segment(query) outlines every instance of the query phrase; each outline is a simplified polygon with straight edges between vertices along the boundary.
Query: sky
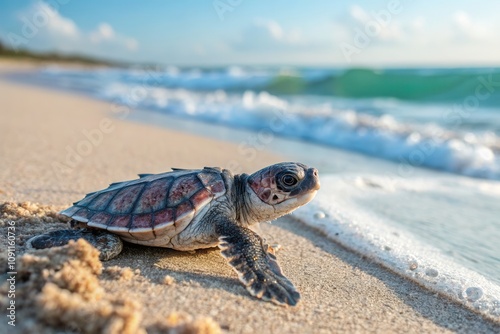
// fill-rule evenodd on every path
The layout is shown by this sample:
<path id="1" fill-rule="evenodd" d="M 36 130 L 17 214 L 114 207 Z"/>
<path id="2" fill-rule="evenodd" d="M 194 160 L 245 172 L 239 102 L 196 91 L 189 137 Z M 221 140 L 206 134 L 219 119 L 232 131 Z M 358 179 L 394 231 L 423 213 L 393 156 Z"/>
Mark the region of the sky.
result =
<path id="1" fill-rule="evenodd" d="M 141 63 L 205 66 L 244 65 L 279 65 L 348 67 L 357 66 L 411 67 L 452 66 L 500 66 L 500 1 L 492 0 L 475 1 L 463 0 L 419 1 L 403 0 L 373 1 L 365 0 L 352 1 L 314 0 L 310 1 L 220 0 L 147 1 L 117 0 L 100 1 L 94 0 L 2 0 L 0 4 L 0 41 L 16 49 L 28 49 L 38 51 L 54 51 Z"/>

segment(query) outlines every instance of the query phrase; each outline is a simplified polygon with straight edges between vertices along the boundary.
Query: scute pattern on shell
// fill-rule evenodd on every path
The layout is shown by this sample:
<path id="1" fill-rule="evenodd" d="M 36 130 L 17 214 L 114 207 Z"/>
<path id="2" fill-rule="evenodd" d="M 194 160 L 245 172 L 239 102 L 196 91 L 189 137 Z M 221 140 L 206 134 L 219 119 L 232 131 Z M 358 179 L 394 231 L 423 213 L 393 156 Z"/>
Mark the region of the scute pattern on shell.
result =
<path id="1" fill-rule="evenodd" d="M 86 222 L 88 226 L 104 229 L 128 238 L 132 237 L 138 240 L 151 240 L 166 234 L 172 236 L 181 232 L 201 210 L 213 200 L 225 194 L 226 189 L 220 170 L 213 168 L 205 168 L 201 170 L 177 170 L 160 174 L 142 174 L 139 179 L 112 184 L 106 189 L 89 194 L 83 199 L 61 213 L 81 222 Z"/>

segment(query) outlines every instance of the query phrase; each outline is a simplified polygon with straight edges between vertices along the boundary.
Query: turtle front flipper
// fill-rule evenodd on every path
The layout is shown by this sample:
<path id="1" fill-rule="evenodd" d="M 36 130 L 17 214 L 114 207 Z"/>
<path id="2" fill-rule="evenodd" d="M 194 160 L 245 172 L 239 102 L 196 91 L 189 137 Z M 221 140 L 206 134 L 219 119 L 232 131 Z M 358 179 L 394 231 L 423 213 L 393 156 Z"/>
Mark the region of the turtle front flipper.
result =
<path id="1" fill-rule="evenodd" d="M 217 231 L 219 235 L 219 247 L 223 256 L 238 274 L 240 281 L 245 285 L 247 289 L 253 296 L 282 305 L 296 305 L 300 298 L 300 295 L 290 281 L 283 275 L 274 255 L 267 252 L 260 237 L 250 229 L 242 227 L 230 222 L 225 222 L 217 224 Z"/>
<path id="2" fill-rule="evenodd" d="M 58 230 L 35 236 L 29 239 L 26 243 L 26 249 L 42 249 L 67 245 L 70 240 L 84 239 L 100 251 L 99 257 L 101 261 L 107 261 L 117 256 L 122 251 L 123 243 L 119 237 L 108 232 L 100 230 L 86 229 L 67 229 L 63 230 Z"/>

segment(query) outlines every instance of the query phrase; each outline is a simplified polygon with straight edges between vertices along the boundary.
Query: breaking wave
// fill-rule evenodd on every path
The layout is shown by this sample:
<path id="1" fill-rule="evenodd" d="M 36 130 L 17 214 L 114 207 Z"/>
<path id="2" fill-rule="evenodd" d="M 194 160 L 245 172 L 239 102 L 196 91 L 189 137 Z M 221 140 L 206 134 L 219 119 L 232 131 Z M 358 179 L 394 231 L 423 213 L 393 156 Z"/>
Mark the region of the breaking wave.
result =
<path id="1" fill-rule="evenodd" d="M 382 70 L 364 69 L 337 70 L 329 69 L 276 69 L 235 67 L 210 69 L 168 67 L 157 71 L 126 69 L 65 70 L 50 68 L 40 72 L 36 80 L 40 83 L 86 92 L 105 100 L 128 105 L 135 109 L 152 109 L 163 113 L 231 126 L 256 130 L 270 130 L 275 134 L 337 147 L 399 162 L 403 166 L 421 166 L 479 178 L 500 179 L 500 111 L 494 103 L 500 102 L 500 94 L 496 91 L 500 83 L 500 71 L 495 69 Z M 464 103 L 457 105 L 448 102 L 487 93 L 489 97 L 480 100 L 480 105 L 471 112 Z"/>

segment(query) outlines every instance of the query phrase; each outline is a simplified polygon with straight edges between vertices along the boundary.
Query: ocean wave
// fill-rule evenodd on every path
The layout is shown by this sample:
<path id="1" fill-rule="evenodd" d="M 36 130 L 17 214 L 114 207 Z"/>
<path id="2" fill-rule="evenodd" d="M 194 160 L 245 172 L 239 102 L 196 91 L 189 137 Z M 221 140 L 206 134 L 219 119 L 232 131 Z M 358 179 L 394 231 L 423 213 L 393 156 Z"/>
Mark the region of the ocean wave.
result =
<path id="1" fill-rule="evenodd" d="M 498 109 L 480 106 L 472 111 L 466 109 L 463 103 L 458 105 L 451 104 L 404 102 L 399 98 L 428 99 L 460 98 L 466 101 L 468 92 L 481 78 L 500 83 L 500 71 L 485 69 L 442 70 L 364 70 L 281 69 L 234 67 L 211 69 L 166 67 L 157 72 L 140 69 L 63 70 L 49 67 L 33 80 L 40 84 L 81 91 L 115 103 L 127 104 L 135 109 L 150 109 L 173 115 L 235 127 L 270 131 L 274 134 L 346 149 L 398 162 L 402 173 L 411 172 L 412 167 L 425 167 L 479 178 L 500 179 L 500 113 Z M 493 89 L 489 101 L 496 101 L 496 89 L 494 85 L 486 89 Z M 322 93 L 366 98 L 330 97 Z M 367 98 L 380 95 L 398 96 L 398 98 Z"/>
<path id="2" fill-rule="evenodd" d="M 500 179 L 500 137 L 492 132 L 475 133 L 471 132 L 465 133 L 455 131 L 435 125 L 423 125 L 399 122 L 389 115 L 370 115 L 352 110 L 337 110 L 330 104 L 320 103 L 315 105 L 284 99 L 265 92 L 258 93 L 251 91 L 230 94 L 223 90 L 218 90 L 211 92 L 196 92 L 184 89 L 146 88 L 139 86 L 115 83 L 108 86 L 100 93 L 102 98 L 140 108 L 154 109 L 166 113 L 214 123 L 255 130 L 268 130 L 278 135 L 296 138 L 333 146 L 399 162 L 403 170 L 412 167 L 426 167 L 479 178 Z M 141 89 L 141 97 L 138 101 L 135 95 L 129 93 Z"/>
<path id="3" fill-rule="evenodd" d="M 409 101 L 436 102 L 478 103 L 482 106 L 500 106 L 500 69 L 400 69 L 388 69 L 380 70 L 365 68 L 353 68 L 345 70 L 333 69 L 301 69 L 232 67 L 211 69 L 191 68 L 179 68 L 170 66 L 154 71 L 139 69 L 103 69 L 91 71 L 67 70 L 63 71 L 57 68 L 47 68 L 44 73 L 48 75 L 61 76 L 78 76 L 89 79 L 93 77 L 111 79 L 125 83 L 170 88 L 181 88 L 193 90 L 214 90 L 221 89 L 232 92 L 239 92 L 247 90 L 264 91 L 274 95 L 311 95 L 353 98 L 392 98 Z M 471 101 L 478 96 L 477 100 Z"/>
<path id="4" fill-rule="evenodd" d="M 384 70 L 362 69 L 350 69 L 340 73 L 333 73 L 324 77 L 312 79 L 299 76 L 279 75 L 263 89 L 273 94 L 300 94 L 323 95 L 354 98 L 372 98 L 381 97 L 424 102 L 462 102 L 468 97 L 474 97 L 479 92 L 485 96 L 479 100 L 481 104 L 494 106 L 500 103 L 500 70 L 493 70 L 489 71 L 473 69 L 466 71 L 459 71 L 441 70 L 432 72 L 415 70 Z"/>

